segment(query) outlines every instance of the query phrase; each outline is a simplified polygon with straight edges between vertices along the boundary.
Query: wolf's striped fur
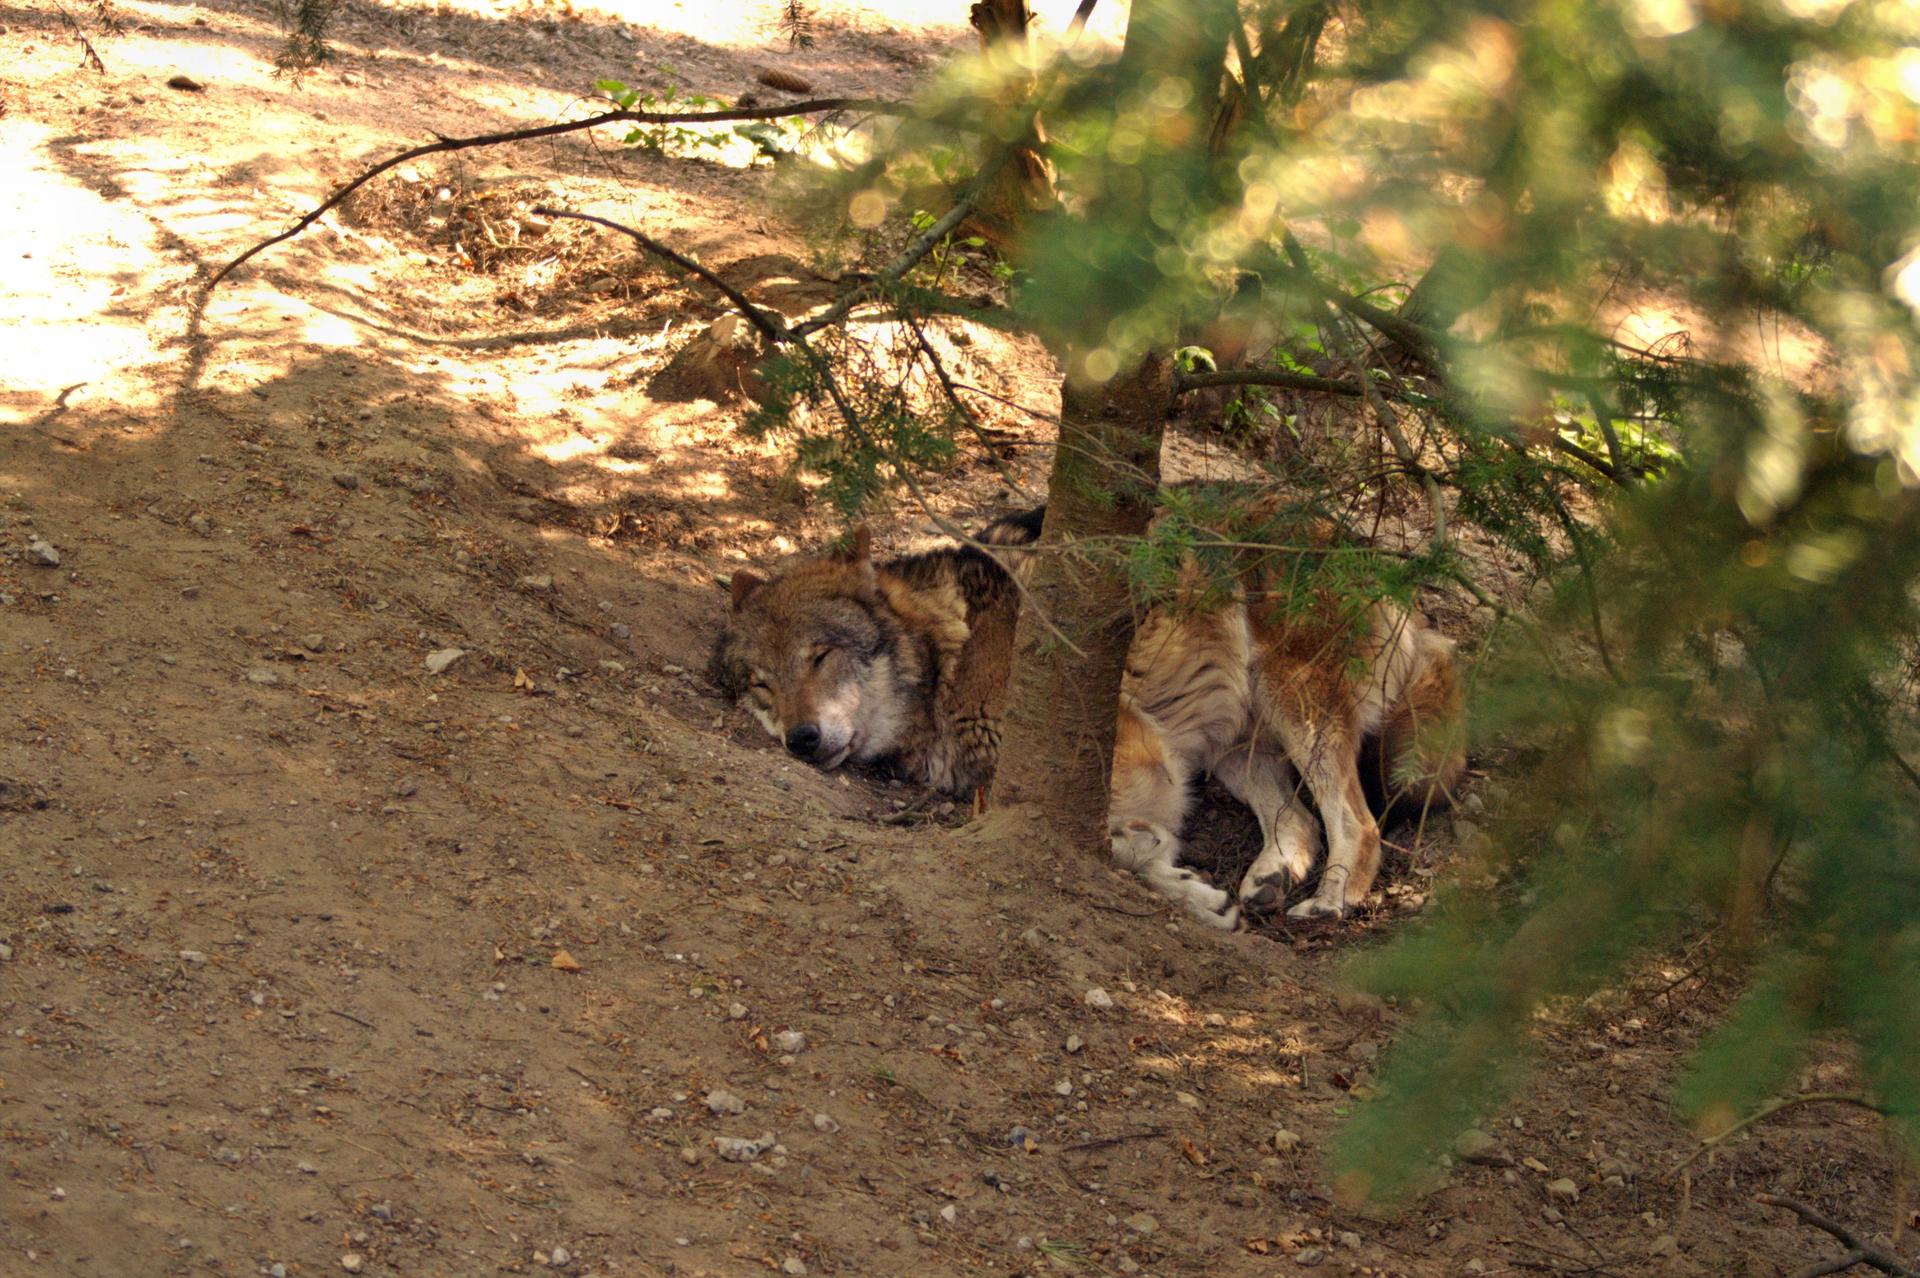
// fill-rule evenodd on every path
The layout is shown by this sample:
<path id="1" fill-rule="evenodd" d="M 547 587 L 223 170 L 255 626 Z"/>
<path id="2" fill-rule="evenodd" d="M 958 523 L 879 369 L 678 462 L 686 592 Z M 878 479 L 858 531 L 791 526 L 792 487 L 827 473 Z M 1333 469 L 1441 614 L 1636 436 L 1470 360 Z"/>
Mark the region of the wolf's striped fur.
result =
<path id="1" fill-rule="evenodd" d="M 1369 893 L 1381 859 L 1379 831 L 1362 789 L 1358 762 L 1363 744 L 1376 743 L 1398 799 L 1418 805 L 1445 801 L 1462 768 L 1460 696 L 1450 642 L 1402 607 L 1374 604 L 1357 639 L 1328 606 L 1289 618 L 1271 602 L 1285 585 L 1252 572 L 1229 606 L 1197 617 L 1151 611 L 1136 632 L 1122 689 L 1113 761 L 1110 835 L 1115 858 L 1198 918 L 1226 928 L 1237 922 L 1241 903 L 1271 907 L 1311 872 L 1321 828 L 1301 797 L 1310 793 L 1325 824 L 1329 858 L 1317 892 L 1288 911 L 1295 916 L 1338 916 Z M 901 775 L 938 790 L 968 797 L 989 783 L 996 760 L 1018 610 L 1017 587 L 994 555 L 973 547 L 955 547 L 875 564 L 862 534 L 852 555 L 809 560 L 768 581 L 746 571 L 734 575 L 728 621 L 715 649 L 712 673 L 788 750 L 828 770 L 848 760 L 891 764 Z M 1264 846 L 1234 897 L 1176 864 L 1193 778 L 1210 772 L 1257 814 Z M 1043 510 L 997 521 L 976 538 L 1004 559 L 1038 539 Z"/>

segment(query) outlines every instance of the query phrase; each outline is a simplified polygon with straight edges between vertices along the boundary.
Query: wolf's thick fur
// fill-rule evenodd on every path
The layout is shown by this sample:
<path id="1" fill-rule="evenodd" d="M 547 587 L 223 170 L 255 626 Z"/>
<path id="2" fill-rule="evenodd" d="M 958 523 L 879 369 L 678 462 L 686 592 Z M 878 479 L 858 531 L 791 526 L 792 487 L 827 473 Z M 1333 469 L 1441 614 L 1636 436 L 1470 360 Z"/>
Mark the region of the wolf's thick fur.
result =
<path id="1" fill-rule="evenodd" d="M 1394 798 L 1417 806 L 1446 801 L 1462 769 L 1460 692 L 1449 642 L 1404 608 L 1377 603 L 1356 638 L 1327 605 L 1290 617 L 1275 603 L 1286 585 L 1252 573 L 1231 605 L 1196 617 L 1151 611 L 1137 630 L 1123 683 L 1113 761 L 1110 835 L 1115 858 L 1199 919 L 1228 928 L 1238 920 L 1236 898 L 1176 864 L 1194 777 L 1210 772 L 1258 815 L 1265 843 L 1236 894 L 1241 902 L 1269 907 L 1310 874 L 1321 826 L 1302 801 L 1303 785 L 1325 822 L 1330 857 L 1317 892 L 1288 912 L 1296 916 L 1337 916 L 1366 898 L 1379 868 L 1380 834 L 1360 781 L 1362 745 L 1376 745 Z M 711 673 L 789 750 L 828 770 L 848 760 L 891 764 L 901 775 L 938 790 L 967 797 L 991 782 L 1018 612 L 1017 586 L 992 553 L 960 546 L 874 564 L 862 534 L 852 555 L 809 560 L 768 581 L 746 571 L 734 575 L 729 619 L 715 649 Z M 1042 511 L 991 524 L 976 540 L 1016 559 L 1039 535 Z"/>

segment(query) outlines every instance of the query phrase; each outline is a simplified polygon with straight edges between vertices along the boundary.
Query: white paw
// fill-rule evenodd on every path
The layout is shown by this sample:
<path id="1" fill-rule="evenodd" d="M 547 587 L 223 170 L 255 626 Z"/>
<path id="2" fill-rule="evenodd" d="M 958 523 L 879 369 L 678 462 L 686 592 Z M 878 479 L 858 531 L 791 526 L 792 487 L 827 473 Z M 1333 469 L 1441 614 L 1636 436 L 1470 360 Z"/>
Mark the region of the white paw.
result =
<path id="1" fill-rule="evenodd" d="M 1113 857 L 1121 866 L 1138 871 L 1154 865 L 1171 865 L 1177 852 L 1177 837 L 1165 827 L 1142 821 L 1132 821 L 1123 826 L 1110 827 L 1110 844 Z"/>
<path id="2" fill-rule="evenodd" d="M 1345 906 L 1340 896 L 1325 897 L 1317 895 L 1301 902 L 1286 912 L 1289 918 L 1304 920 L 1311 919 L 1329 919 L 1338 920 L 1344 916 Z"/>

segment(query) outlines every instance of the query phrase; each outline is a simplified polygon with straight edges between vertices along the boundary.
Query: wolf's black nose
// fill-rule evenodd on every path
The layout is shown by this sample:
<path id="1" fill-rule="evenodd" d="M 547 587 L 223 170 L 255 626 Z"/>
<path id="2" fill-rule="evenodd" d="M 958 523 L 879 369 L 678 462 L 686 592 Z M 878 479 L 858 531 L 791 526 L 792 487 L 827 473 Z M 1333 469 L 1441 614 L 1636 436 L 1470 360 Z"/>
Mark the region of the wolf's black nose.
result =
<path id="1" fill-rule="evenodd" d="M 792 728 L 787 734 L 785 742 L 790 753 L 803 758 L 810 757 L 816 752 L 821 740 L 821 733 L 817 724 L 807 722 Z"/>

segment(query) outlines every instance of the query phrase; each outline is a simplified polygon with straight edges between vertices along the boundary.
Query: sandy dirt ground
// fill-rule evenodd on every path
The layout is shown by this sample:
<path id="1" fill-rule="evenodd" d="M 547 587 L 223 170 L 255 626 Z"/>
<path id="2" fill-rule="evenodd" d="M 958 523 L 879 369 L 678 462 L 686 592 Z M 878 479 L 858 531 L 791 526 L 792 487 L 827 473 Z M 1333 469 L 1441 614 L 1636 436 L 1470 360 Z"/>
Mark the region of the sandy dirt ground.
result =
<path id="1" fill-rule="evenodd" d="M 433 138 L 563 118 L 601 78 L 736 99 L 775 65 L 832 94 L 898 95 L 969 42 L 962 4 L 816 4 L 816 46 L 789 53 L 768 0 L 565 8 L 348 1 L 336 21 L 338 60 L 296 85 L 274 77 L 275 11 L 253 0 L 114 0 L 119 29 L 70 0 L 105 69 L 91 70 L 57 5 L 0 3 L 0 1024 L 0 1275 L 965 1274 L 1776 1275 L 1832 1248 L 1750 1201 L 1758 1190 L 1799 1195 L 1877 1233 L 1912 1210 L 1868 1112 L 1808 1106 L 1781 1115 L 1668 1180 L 1695 1141 L 1666 1108 L 1682 1057 L 1729 995 L 1717 970 L 1677 953 L 1621 991 L 1541 1024 L 1537 1082 L 1487 1125 L 1492 1150 L 1399 1214 L 1337 1207 L 1323 1160 L 1339 1118 L 1366 1089 L 1402 1011 L 1338 988 L 1338 960 L 1415 911 L 1458 830 L 1395 855 L 1382 903 L 1348 928 L 1218 936 L 1180 920 L 1086 849 L 1013 846 L 952 819 L 900 820 L 908 791 L 791 764 L 701 677 L 726 572 L 820 546 L 838 527 L 724 405 L 658 376 L 721 304 L 601 233 L 528 215 L 547 200 L 645 225 L 770 302 L 798 310 L 831 293 L 761 164 L 739 154 L 653 154 L 587 136 L 422 161 L 207 294 L 208 273 L 376 158 Z M 979 401 L 1007 447 L 939 479 L 934 505 L 963 522 L 1005 511 L 1043 477 L 1056 371 L 1037 342 L 951 325 L 940 333 L 962 379 L 1034 411 Z M 927 516 L 903 505 L 876 525 L 888 548 L 925 543 Z M 1838 1052 L 1801 1080 L 1826 1090 L 1852 1085 Z"/>

